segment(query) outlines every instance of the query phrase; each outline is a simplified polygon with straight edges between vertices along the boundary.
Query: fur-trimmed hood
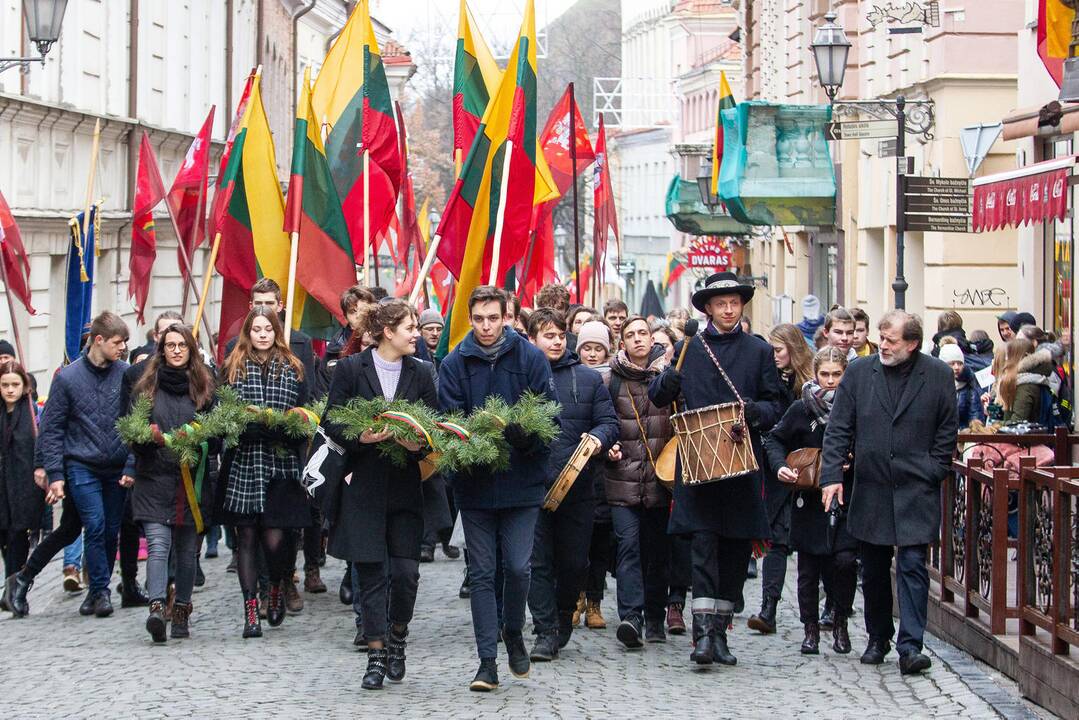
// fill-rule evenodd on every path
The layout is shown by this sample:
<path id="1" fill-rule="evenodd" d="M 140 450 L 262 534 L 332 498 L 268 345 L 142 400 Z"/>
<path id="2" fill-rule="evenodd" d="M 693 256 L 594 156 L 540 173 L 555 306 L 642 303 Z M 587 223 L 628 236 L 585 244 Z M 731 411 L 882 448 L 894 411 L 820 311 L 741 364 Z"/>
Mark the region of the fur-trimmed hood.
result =
<path id="1" fill-rule="evenodd" d="M 1020 376 L 1027 374 L 1039 374 L 1045 376 L 1051 375 L 1055 367 L 1052 354 L 1049 348 L 1043 345 L 1027 356 L 1021 359 L 1018 365 L 1017 371 Z"/>

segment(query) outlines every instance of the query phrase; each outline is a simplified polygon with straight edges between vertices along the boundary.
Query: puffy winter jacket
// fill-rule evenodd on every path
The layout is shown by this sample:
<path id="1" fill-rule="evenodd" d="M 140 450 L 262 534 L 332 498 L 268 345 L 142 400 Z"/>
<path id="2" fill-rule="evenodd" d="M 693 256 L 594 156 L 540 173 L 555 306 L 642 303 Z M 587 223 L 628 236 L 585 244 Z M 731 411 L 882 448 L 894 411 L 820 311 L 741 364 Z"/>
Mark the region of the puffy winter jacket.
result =
<path id="1" fill-rule="evenodd" d="M 986 417 L 981 404 L 981 396 L 983 392 L 976 379 L 973 371 L 969 366 L 965 366 L 956 383 L 956 396 L 959 425 L 961 429 L 969 427 L 970 423 L 975 420 L 985 422 Z"/>
<path id="2" fill-rule="evenodd" d="M 1020 361 L 1017 369 L 1018 373 L 1015 395 L 1010 409 L 1004 412 L 1004 422 L 1018 422 L 1022 421 L 1037 422 L 1042 411 L 1042 387 L 1050 388 L 1054 368 L 1051 352 L 1047 349 L 1040 348 Z"/>

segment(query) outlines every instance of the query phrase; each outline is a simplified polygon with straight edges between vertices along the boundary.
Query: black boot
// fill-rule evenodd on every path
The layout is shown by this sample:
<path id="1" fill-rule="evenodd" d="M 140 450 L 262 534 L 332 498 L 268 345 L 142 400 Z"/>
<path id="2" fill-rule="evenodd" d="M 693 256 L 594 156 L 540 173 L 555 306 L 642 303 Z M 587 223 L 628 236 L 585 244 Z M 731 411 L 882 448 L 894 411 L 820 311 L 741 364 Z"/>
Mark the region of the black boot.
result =
<path id="1" fill-rule="evenodd" d="M 147 631 L 151 636 L 154 643 L 162 643 L 166 642 L 166 622 L 164 618 L 164 603 L 161 599 L 150 602 L 149 609 L 149 613 L 145 625 Z"/>
<path id="2" fill-rule="evenodd" d="M 470 576 L 469 569 L 466 562 L 463 581 L 459 591 L 459 598 L 464 599 L 469 599 L 471 594 L 470 585 Z"/>
<path id="3" fill-rule="evenodd" d="M 142 607 L 150 605 L 150 599 L 146 592 L 134 577 L 130 578 L 124 578 L 121 583 L 120 591 L 122 608 L 135 607 Z"/>
<path id="4" fill-rule="evenodd" d="M 24 568 L 7 579 L 5 590 L 8 600 L 9 608 L 14 617 L 25 617 L 29 612 L 27 597 L 28 592 L 33 584 L 33 579 L 27 576 Z"/>
<path id="5" fill-rule="evenodd" d="M 567 646 L 573 631 L 572 613 L 559 615 L 557 637 L 558 648 L 561 649 Z"/>
<path id="6" fill-rule="evenodd" d="M 259 614 L 258 599 L 256 593 L 244 593 L 244 621 L 243 638 L 249 638 L 262 637 L 262 632 Z"/>
<path id="7" fill-rule="evenodd" d="M 850 653 L 852 648 L 848 632 L 848 625 L 847 617 L 836 612 L 834 620 L 833 635 L 833 650 L 837 653 L 842 654 L 846 654 Z"/>
<path id="8" fill-rule="evenodd" d="M 92 616 L 94 613 L 94 607 L 96 595 L 92 590 L 88 590 L 78 610 L 79 614 L 83 616 Z"/>
<path id="9" fill-rule="evenodd" d="M 883 663 L 886 656 L 891 651 L 891 645 L 887 640 L 883 640 L 870 637 L 867 647 L 860 659 L 861 664 L 878 665 Z"/>
<path id="10" fill-rule="evenodd" d="M 362 680 L 361 687 L 367 690 L 381 690 L 383 687 L 383 682 L 386 676 L 388 652 L 386 648 L 371 648 L 368 652 L 368 661 L 367 668 Z"/>
<path id="11" fill-rule="evenodd" d="M 692 662 L 702 665 L 711 665 L 714 661 L 715 629 L 714 625 L 715 615 L 711 613 L 702 613 L 694 612 L 692 618 L 692 634 L 694 649 L 690 658 Z"/>
<path id="12" fill-rule="evenodd" d="M 170 633 L 172 639 L 185 639 L 190 637 L 189 619 L 193 608 L 192 603 L 187 603 L 175 602 L 173 608 Z"/>
<path id="13" fill-rule="evenodd" d="M 752 616 L 747 622 L 748 627 L 757 631 L 763 634 L 774 634 L 776 631 L 776 616 L 778 599 L 767 596 L 763 598 L 760 612 Z"/>
<path id="14" fill-rule="evenodd" d="M 512 633 L 503 629 L 502 635 L 508 656 L 508 663 L 512 674 L 518 678 L 527 678 L 530 670 L 530 663 L 529 656 L 524 643 L 523 637 L 520 631 Z"/>
<path id="15" fill-rule="evenodd" d="M 408 634 L 407 627 L 399 634 L 391 628 L 387 644 L 388 655 L 386 673 L 387 678 L 393 682 L 399 682 L 404 679 L 406 672 L 405 659 L 406 639 Z"/>
<path id="16" fill-rule="evenodd" d="M 551 633 L 544 633 L 539 635 L 529 656 L 531 661 L 538 662 L 548 662 L 557 658 L 559 650 L 557 636 Z"/>
<path id="17" fill-rule="evenodd" d="M 499 684 L 496 662 L 494 658 L 485 658 L 481 660 L 479 668 L 474 678 L 469 687 L 470 691 L 483 692 L 488 692 L 497 688 Z"/>
<path id="18" fill-rule="evenodd" d="M 649 643 L 662 643 L 666 642 L 666 634 L 663 623 L 663 619 L 646 619 L 644 633 L 645 641 Z"/>
<path id="19" fill-rule="evenodd" d="M 834 610 L 830 601 L 826 599 L 825 607 L 820 619 L 820 626 L 822 630 L 832 630 L 834 626 Z"/>
<path id="20" fill-rule="evenodd" d="M 281 625 L 286 615 L 285 598 L 284 593 L 283 582 L 279 581 L 271 584 L 269 591 L 267 603 L 267 616 L 268 622 L 271 627 L 276 627 Z"/>
<path id="21" fill-rule="evenodd" d="M 339 589 L 339 600 L 343 605 L 353 605 L 353 594 L 351 580 L 351 563 L 346 565 L 346 570 L 341 582 Z"/>
<path id="22" fill-rule="evenodd" d="M 804 638 L 800 650 L 801 653 L 807 655 L 819 655 L 820 629 L 819 623 L 815 622 L 808 622 L 804 624 Z"/>
<path id="23" fill-rule="evenodd" d="M 715 620 L 715 645 L 714 658 L 716 662 L 725 665 L 734 666 L 737 662 L 737 658 L 728 650 L 727 635 L 727 630 L 733 618 L 733 613 L 728 612 L 726 613 L 717 613 Z"/>

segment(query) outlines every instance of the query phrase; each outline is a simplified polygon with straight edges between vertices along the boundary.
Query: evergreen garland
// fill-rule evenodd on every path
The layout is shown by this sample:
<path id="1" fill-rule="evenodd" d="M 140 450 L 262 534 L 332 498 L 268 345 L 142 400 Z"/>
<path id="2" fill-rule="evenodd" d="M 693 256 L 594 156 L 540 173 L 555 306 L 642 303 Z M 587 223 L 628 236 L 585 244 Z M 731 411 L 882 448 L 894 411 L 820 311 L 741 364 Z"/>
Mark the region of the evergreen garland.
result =
<path id="1" fill-rule="evenodd" d="M 342 427 L 342 436 L 351 441 L 358 441 L 365 430 L 369 429 L 376 434 L 388 429 L 392 435 L 386 440 L 376 444 L 378 452 L 399 468 L 405 466 L 408 459 L 408 452 L 397 440 L 419 443 L 421 449 L 434 449 L 437 445 L 437 416 L 426 404 L 401 400 L 387 400 L 380 396 L 372 399 L 354 398 L 342 406 L 336 406 L 328 411 L 327 419 Z"/>

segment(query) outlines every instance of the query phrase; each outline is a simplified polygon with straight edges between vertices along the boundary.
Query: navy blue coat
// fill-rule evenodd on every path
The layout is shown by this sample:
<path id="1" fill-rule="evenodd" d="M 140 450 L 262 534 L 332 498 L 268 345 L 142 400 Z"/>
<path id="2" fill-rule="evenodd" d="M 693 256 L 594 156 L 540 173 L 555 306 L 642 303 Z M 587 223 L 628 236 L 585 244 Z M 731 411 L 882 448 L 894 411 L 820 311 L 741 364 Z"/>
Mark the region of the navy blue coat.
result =
<path id="1" fill-rule="evenodd" d="M 969 427 L 972 421 L 977 420 L 984 423 L 986 418 L 981 401 L 982 389 L 978 383 L 973 370 L 970 366 L 965 366 L 960 377 L 960 381 L 965 383 L 964 387 L 956 389 L 956 397 L 959 428 L 963 429 Z"/>
<path id="2" fill-rule="evenodd" d="M 619 424 L 609 392 L 598 372 L 581 364 L 579 357 L 573 351 L 567 350 L 560 359 L 552 364 L 554 395 L 563 408 L 560 416 L 561 432 L 551 445 L 546 488 L 551 486 L 571 458 L 584 433 L 589 433 L 602 442 L 601 451 L 595 454 L 579 475 L 560 506 L 594 500 L 594 476 L 597 465 L 603 462 L 601 456 L 617 442 L 619 437 Z"/>
<path id="3" fill-rule="evenodd" d="M 505 343 L 493 361 L 488 359 L 471 331 L 443 361 L 439 369 L 439 407 L 444 412 L 458 411 L 467 415 L 484 404 L 488 396 L 498 395 L 511 404 L 516 403 L 523 393 L 530 390 L 554 399 L 550 364 L 543 353 L 511 329 L 504 330 Z M 538 442 L 527 451 L 511 449 L 510 468 L 498 472 L 482 469 L 458 472 L 451 480 L 457 507 L 466 510 L 487 510 L 541 506 L 544 497 L 549 448 Z"/>
<path id="4" fill-rule="evenodd" d="M 691 340 L 682 369 L 680 411 L 698 409 L 718 404 L 736 402 L 737 398 L 723 379 L 701 343 L 706 342 L 746 403 L 746 420 L 759 467 L 766 467 L 760 435 L 771 429 L 783 412 L 783 392 L 774 360 L 774 350 L 765 340 L 738 330 L 722 334 L 707 330 Z M 674 503 L 668 531 L 672 534 L 686 534 L 701 531 L 713 531 L 729 539 L 769 539 L 771 535 L 762 488 L 763 474 L 759 471 L 703 485 L 687 486 L 683 484 L 679 467 L 674 492 Z M 649 392 L 650 399 L 657 406 L 666 405 L 677 399 L 677 393 L 663 391 L 671 386 L 666 377 L 677 372 L 672 365 L 652 382 Z"/>

